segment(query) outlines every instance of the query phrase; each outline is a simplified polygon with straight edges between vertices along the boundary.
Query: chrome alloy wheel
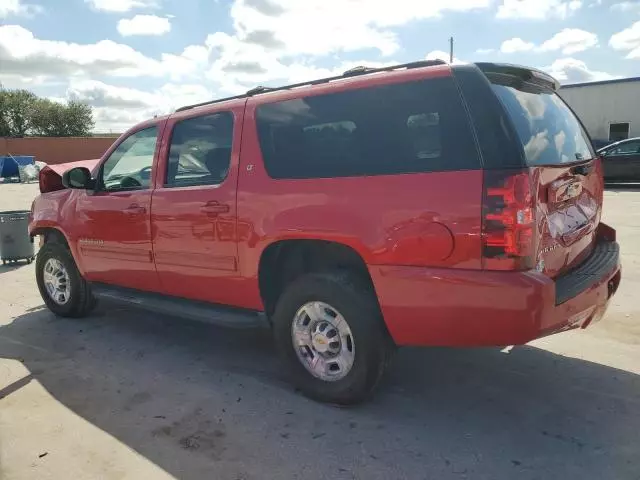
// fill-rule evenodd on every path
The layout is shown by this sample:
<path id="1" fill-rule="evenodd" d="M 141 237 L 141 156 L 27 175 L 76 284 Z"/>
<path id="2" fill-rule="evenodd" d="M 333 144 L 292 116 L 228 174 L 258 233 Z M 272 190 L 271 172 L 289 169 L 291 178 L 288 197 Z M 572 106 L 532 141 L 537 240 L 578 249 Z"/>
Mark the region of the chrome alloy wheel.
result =
<path id="1" fill-rule="evenodd" d="M 64 305 L 69 301 L 71 288 L 69 275 L 64 265 L 58 260 L 50 257 L 44 265 L 43 278 L 44 283 L 47 293 L 52 300 L 59 305 Z"/>
<path id="2" fill-rule="evenodd" d="M 352 369 L 355 357 L 355 344 L 349 325 L 341 314 L 334 308 L 326 303 L 314 301 L 306 303 L 297 312 L 292 323 L 292 339 L 294 348 L 300 361 L 313 376 L 325 381 L 336 381 L 345 377 Z"/>

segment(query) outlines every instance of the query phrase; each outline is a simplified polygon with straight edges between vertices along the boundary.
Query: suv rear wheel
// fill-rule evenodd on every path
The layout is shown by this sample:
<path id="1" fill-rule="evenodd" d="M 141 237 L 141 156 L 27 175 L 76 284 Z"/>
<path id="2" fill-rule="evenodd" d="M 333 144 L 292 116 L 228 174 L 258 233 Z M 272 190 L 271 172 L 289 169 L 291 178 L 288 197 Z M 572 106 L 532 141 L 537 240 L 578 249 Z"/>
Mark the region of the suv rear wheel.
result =
<path id="1" fill-rule="evenodd" d="M 357 403 L 367 398 L 374 390 L 383 374 L 393 349 L 393 345 L 384 325 L 374 293 L 355 277 L 346 273 L 311 273 L 298 278 L 288 286 L 278 302 L 273 318 L 275 339 L 280 355 L 290 371 L 295 384 L 305 395 L 320 401 L 344 405 Z"/>
<path id="2" fill-rule="evenodd" d="M 82 317 L 88 314 L 94 308 L 96 301 L 91 293 L 89 284 L 83 279 L 70 252 L 65 245 L 55 242 L 46 242 L 37 254 L 36 267 L 36 280 L 41 295 L 46 305 L 54 314 L 64 317 Z"/>

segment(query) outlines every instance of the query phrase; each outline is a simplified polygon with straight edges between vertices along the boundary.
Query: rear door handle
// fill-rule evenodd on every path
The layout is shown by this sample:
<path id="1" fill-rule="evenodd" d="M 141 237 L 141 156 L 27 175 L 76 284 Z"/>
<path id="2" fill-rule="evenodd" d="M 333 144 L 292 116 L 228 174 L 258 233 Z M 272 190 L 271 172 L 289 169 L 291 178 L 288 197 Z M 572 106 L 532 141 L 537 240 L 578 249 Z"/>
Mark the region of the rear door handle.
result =
<path id="1" fill-rule="evenodd" d="M 210 201 L 205 204 L 201 209 L 202 212 L 207 214 L 211 216 L 215 216 L 221 214 L 227 213 L 231 210 L 229 205 L 220 203 L 216 201 Z"/>
<path id="2" fill-rule="evenodd" d="M 142 215 L 146 213 L 146 208 L 137 204 L 133 204 L 131 205 L 125 209 L 125 212 L 130 215 Z"/>

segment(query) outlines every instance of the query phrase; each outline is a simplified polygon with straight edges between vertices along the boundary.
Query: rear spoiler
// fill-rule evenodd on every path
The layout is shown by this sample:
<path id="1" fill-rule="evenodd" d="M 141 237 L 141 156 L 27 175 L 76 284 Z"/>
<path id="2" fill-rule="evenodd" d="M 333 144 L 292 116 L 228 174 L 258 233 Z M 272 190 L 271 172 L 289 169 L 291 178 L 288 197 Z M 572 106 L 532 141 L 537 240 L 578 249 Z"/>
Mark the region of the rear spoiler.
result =
<path id="1" fill-rule="evenodd" d="M 62 184 L 62 176 L 64 173 L 72 168 L 81 167 L 85 167 L 93 173 L 93 171 L 100 159 L 94 159 L 90 160 L 86 160 L 52 165 L 47 165 L 40 170 L 39 177 L 39 182 L 40 192 L 44 193 L 61 190 L 65 188 Z"/>
<path id="2" fill-rule="evenodd" d="M 482 62 L 475 64 L 487 77 L 494 81 L 501 83 L 509 83 L 509 80 L 513 81 L 515 79 L 533 86 L 549 89 L 556 91 L 560 88 L 560 84 L 558 80 L 546 73 L 536 69 L 517 65 L 507 64 L 486 63 Z"/>

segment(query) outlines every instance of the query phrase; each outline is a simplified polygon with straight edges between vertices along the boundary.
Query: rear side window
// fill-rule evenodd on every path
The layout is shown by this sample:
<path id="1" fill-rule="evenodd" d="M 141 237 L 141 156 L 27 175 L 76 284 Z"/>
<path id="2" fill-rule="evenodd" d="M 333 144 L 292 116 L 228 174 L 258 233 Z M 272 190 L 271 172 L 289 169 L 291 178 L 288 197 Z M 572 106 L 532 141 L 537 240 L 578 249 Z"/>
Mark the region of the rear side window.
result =
<path id="1" fill-rule="evenodd" d="M 165 186 L 215 185 L 221 183 L 227 176 L 230 164 L 232 147 L 234 118 L 232 112 L 222 112 L 214 114 L 186 119 L 176 123 L 172 132 L 169 159 L 167 166 L 167 179 Z"/>
<path id="2" fill-rule="evenodd" d="M 513 85 L 493 84 L 492 87 L 510 116 L 524 149 L 527 164 L 531 166 L 540 165 L 556 165 L 590 159 L 595 156 L 589 138 L 578 120 L 570 109 L 556 93 L 527 84 L 521 86 Z"/>
<path id="3" fill-rule="evenodd" d="M 257 108 L 257 124 L 260 144 L 268 174 L 273 178 L 302 178 L 359 176 L 476 169 L 481 167 L 471 132 L 459 96 L 451 78 L 440 78 L 430 80 L 375 87 L 309 97 L 262 105 Z"/>

